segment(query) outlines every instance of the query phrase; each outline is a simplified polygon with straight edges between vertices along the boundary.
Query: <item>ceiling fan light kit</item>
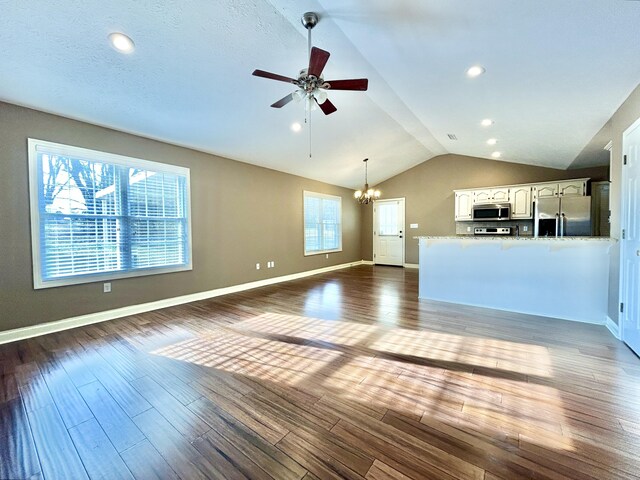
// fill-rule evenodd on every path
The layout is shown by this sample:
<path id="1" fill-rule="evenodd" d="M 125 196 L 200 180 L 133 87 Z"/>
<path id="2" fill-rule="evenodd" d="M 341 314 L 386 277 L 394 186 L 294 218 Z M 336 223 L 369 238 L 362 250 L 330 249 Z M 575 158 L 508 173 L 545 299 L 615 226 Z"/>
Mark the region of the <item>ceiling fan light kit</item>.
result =
<path id="1" fill-rule="evenodd" d="M 354 198 L 361 204 L 367 204 L 372 203 L 376 200 L 380 198 L 381 193 L 378 189 L 369 188 L 368 181 L 368 171 L 367 166 L 368 158 L 363 160 L 365 164 L 365 184 L 363 190 L 358 190 L 354 192 Z"/>

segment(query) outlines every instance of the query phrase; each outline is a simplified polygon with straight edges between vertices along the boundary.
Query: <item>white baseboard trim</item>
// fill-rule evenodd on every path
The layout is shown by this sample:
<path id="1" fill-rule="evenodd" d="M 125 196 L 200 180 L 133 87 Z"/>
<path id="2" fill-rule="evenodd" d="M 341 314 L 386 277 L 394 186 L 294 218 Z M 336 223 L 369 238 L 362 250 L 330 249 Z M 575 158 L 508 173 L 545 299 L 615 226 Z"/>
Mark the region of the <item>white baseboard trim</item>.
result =
<path id="1" fill-rule="evenodd" d="M 359 265 L 369 264 L 362 260 L 287 275 L 206 291 L 156 301 L 88 314 L 26 327 L 0 332 L 0 345 L 6 343 L 25 339 L 110 320 L 192 302 L 243 291 L 302 278 Z"/>
<path id="2" fill-rule="evenodd" d="M 419 265 L 417 264 L 404 263 L 403 266 L 405 268 L 415 268 L 415 269 L 419 268 Z M 376 264 L 372 261 L 366 260 L 362 260 L 362 264 L 365 265 L 374 265 Z"/>
<path id="3" fill-rule="evenodd" d="M 606 324 L 605 324 L 607 328 L 610 332 L 616 339 L 621 340 L 619 325 L 614 322 L 608 315 L 606 318 Z"/>

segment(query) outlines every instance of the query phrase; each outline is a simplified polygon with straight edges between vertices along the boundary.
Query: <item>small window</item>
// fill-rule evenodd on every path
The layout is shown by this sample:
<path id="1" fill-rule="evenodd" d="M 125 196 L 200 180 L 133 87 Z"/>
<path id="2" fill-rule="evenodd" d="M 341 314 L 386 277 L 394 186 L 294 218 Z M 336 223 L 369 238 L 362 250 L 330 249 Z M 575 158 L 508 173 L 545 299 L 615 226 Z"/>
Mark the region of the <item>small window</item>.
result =
<path id="1" fill-rule="evenodd" d="M 43 141 L 29 139 L 29 160 L 34 287 L 43 288 L 192 269 L 191 262 L 189 169 Z"/>
<path id="2" fill-rule="evenodd" d="M 310 255 L 324 253 L 342 251 L 342 228 L 341 197 L 305 191 L 304 192 L 304 255 Z"/>

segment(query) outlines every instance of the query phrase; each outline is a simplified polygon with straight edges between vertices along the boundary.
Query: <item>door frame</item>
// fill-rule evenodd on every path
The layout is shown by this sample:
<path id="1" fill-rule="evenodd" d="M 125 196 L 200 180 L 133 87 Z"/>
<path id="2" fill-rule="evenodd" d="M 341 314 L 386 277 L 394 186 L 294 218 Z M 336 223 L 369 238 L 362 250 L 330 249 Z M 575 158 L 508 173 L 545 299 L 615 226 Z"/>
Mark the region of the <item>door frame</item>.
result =
<path id="1" fill-rule="evenodd" d="M 402 255 L 402 268 L 405 268 L 406 264 L 406 238 L 407 240 L 406 231 L 406 197 L 399 197 L 395 198 L 387 198 L 378 200 L 377 202 L 396 201 L 401 201 L 403 205 L 402 220 L 402 231 L 403 239 L 402 246 L 403 244 Z M 376 263 L 377 244 L 376 239 L 376 222 L 377 216 L 375 208 L 375 203 L 374 201 L 372 214 L 373 216 L 372 234 L 373 246 L 372 257 L 374 266 Z"/>
<path id="2" fill-rule="evenodd" d="M 631 133 L 640 128 L 640 118 L 638 118 L 622 133 L 622 153 L 620 201 L 620 220 L 618 236 L 619 246 L 619 304 L 627 303 L 625 294 L 624 281 L 624 268 L 626 257 L 624 244 L 625 240 L 622 235 L 622 229 L 629 229 L 625 222 L 627 211 L 629 207 L 628 203 L 625 199 L 627 198 L 627 184 L 626 180 L 627 175 L 624 163 L 624 157 L 627 153 L 627 138 Z M 624 325 L 628 313 L 628 309 L 619 313 L 618 320 L 618 331 L 620 339 L 623 341 L 625 340 L 624 335 L 625 330 Z"/>

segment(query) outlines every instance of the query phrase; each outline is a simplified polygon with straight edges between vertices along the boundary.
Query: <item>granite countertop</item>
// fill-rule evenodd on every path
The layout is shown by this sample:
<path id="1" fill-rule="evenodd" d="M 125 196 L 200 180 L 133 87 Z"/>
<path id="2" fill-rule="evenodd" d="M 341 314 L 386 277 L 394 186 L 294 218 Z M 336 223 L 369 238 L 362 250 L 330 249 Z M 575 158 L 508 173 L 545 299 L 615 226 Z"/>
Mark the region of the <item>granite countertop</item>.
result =
<path id="1" fill-rule="evenodd" d="M 606 237 L 579 237 L 575 236 L 571 237 L 544 237 L 522 236 L 518 237 L 512 236 L 503 236 L 481 235 L 476 236 L 472 235 L 458 235 L 456 236 L 414 236 L 413 239 L 442 240 L 469 240 L 473 241 L 482 240 L 497 240 L 528 241 L 591 241 L 602 242 L 617 241 L 617 239 Z"/>

